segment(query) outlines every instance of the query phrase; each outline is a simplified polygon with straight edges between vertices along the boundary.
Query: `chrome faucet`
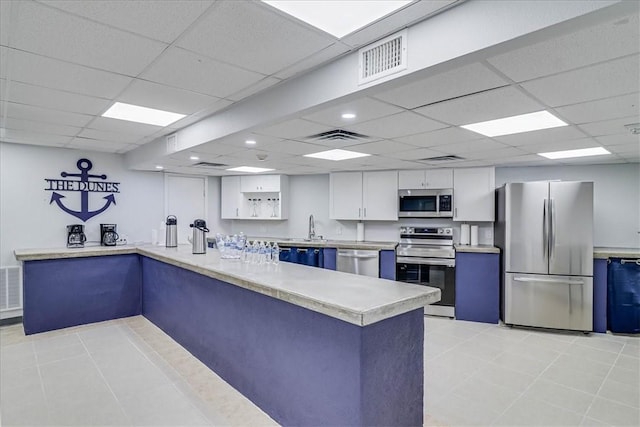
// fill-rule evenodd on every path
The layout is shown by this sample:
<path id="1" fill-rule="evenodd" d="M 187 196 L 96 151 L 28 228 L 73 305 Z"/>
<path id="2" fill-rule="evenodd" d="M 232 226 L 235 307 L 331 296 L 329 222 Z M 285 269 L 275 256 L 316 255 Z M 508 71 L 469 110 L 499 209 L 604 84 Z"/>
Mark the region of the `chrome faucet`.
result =
<path id="1" fill-rule="evenodd" d="M 315 233 L 315 229 L 314 218 L 312 214 L 311 214 L 309 218 L 309 225 L 308 238 L 310 241 L 315 239 L 316 235 Z"/>

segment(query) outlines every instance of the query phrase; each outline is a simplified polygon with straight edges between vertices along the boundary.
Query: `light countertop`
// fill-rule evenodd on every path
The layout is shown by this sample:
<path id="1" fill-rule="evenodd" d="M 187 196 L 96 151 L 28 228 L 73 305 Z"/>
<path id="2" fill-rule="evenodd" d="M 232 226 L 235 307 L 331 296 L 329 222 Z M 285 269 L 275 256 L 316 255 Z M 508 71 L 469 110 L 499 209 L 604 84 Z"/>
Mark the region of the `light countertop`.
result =
<path id="1" fill-rule="evenodd" d="M 617 258 L 628 258 L 635 259 L 640 258 L 640 248 L 626 248 L 604 247 L 594 247 L 594 258 L 598 259 Z"/>
<path id="2" fill-rule="evenodd" d="M 500 253 L 500 248 L 490 245 L 467 245 L 455 244 L 455 248 L 456 252 L 481 253 Z"/>
<path id="3" fill-rule="evenodd" d="M 257 265 L 243 263 L 236 259 L 220 259 L 218 250 L 209 249 L 207 254 L 192 255 L 190 245 L 181 245 L 176 248 L 146 245 L 134 246 L 129 246 L 15 250 L 16 259 L 23 261 L 113 255 L 135 253 L 186 269 L 303 307 L 360 326 L 368 325 L 424 306 L 440 300 L 440 289 L 374 278 L 284 262 L 277 264 Z"/>
<path id="4" fill-rule="evenodd" d="M 248 239 L 252 241 L 255 240 L 261 241 L 276 242 L 281 247 L 303 247 L 326 248 L 349 249 L 374 250 L 394 250 L 399 242 L 391 241 L 366 241 L 344 240 L 335 240 L 319 239 L 310 241 L 300 238 L 260 237 L 249 236 Z M 215 237 L 208 237 L 207 242 L 215 242 Z"/>

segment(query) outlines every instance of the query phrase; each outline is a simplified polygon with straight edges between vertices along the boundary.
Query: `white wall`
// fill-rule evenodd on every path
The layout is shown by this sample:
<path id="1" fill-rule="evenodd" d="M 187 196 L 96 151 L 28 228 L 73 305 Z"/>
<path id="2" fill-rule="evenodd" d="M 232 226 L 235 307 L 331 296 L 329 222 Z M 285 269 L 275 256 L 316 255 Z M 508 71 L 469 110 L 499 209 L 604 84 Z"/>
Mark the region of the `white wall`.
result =
<path id="1" fill-rule="evenodd" d="M 620 164 L 612 165 L 538 167 L 496 168 L 496 186 L 501 186 L 507 182 L 521 182 L 543 180 L 583 181 L 592 181 L 594 185 L 594 246 L 633 248 L 640 248 L 640 164 Z"/>
<path id="2" fill-rule="evenodd" d="M 594 246 L 639 247 L 640 213 L 640 166 L 636 164 L 620 165 L 496 168 L 496 185 L 500 186 L 507 182 L 554 179 L 594 181 Z M 316 233 L 330 239 L 356 240 L 356 221 L 337 221 L 329 219 L 329 175 L 315 175 L 290 176 L 289 221 L 220 220 L 211 232 L 236 233 L 241 231 L 250 236 L 279 237 L 307 237 L 309 214 L 315 215 Z M 404 219 L 397 221 L 365 221 L 365 240 L 397 241 L 400 225 L 427 226 L 448 226 L 454 228 L 454 241 L 459 242 L 460 224 L 447 219 Z M 210 199 L 218 204 L 214 209 L 210 207 L 209 214 L 211 218 L 219 217 L 220 178 L 210 178 Z M 479 244 L 493 244 L 493 223 L 473 223 L 479 225 Z"/>
<path id="3" fill-rule="evenodd" d="M 126 236 L 129 242 L 150 242 L 151 230 L 164 220 L 163 181 L 162 173 L 130 171 L 126 169 L 121 155 L 82 151 L 59 148 L 0 143 L 0 266 L 18 265 L 12 251 L 17 248 L 45 248 L 64 247 L 66 243 L 66 225 L 84 222 L 49 203 L 53 192 L 44 190 L 46 185 L 45 178 L 60 178 L 60 172 L 78 173 L 76 163 L 81 158 L 87 158 L 94 164 L 90 173 L 107 174 L 107 181 L 120 183 L 120 192 L 115 194 L 116 205 L 111 205 L 107 210 L 84 223 L 88 240 L 98 244 L 100 223 L 117 223 L 120 236 Z M 80 210 L 80 193 L 64 192 L 63 203 L 73 210 Z M 89 210 L 95 210 L 104 204 L 104 193 L 93 193 L 90 199 Z"/>

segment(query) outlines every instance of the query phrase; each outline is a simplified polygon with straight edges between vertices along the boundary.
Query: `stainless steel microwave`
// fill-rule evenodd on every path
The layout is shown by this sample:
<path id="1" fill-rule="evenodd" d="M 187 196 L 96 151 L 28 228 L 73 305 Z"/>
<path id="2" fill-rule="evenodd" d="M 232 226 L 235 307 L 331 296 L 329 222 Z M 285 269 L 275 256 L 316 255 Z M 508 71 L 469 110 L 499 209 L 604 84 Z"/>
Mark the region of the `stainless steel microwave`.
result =
<path id="1" fill-rule="evenodd" d="M 415 218 L 426 217 L 453 217 L 453 189 L 447 189 L 433 190 L 418 189 L 414 190 L 401 190 L 398 192 L 399 196 L 399 209 L 398 216 Z"/>

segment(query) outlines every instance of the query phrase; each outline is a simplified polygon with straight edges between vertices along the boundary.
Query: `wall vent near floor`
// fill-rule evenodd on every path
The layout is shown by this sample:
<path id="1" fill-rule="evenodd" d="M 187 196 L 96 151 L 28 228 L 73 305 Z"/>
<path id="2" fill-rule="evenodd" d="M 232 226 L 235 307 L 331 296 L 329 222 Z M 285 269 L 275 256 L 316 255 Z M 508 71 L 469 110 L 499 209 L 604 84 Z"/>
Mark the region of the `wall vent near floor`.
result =
<path id="1" fill-rule="evenodd" d="M 22 307 L 21 276 L 22 278 L 21 267 L 17 266 L 11 266 L 9 267 L 0 267 L 0 311 L 21 309 Z"/>
<path id="2" fill-rule="evenodd" d="M 398 72 L 407 69 L 407 31 L 404 30 L 399 33 L 392 35 L 359 50 L 359 67 L 358 84 L 361 85 Z"/>

